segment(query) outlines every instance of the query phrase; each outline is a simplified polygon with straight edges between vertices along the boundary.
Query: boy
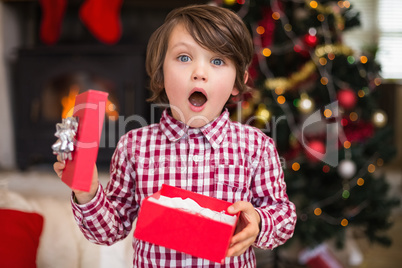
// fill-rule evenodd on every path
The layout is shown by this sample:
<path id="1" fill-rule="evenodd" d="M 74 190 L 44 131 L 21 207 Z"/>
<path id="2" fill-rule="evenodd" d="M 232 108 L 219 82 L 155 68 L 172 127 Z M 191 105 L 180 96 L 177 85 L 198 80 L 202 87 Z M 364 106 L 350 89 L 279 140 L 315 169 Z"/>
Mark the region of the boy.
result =
<path id="1" fill-rule="evenodd" d="M 150 77 L 151 100 L 169 104 L 169 108 L 165 110 L 159 123 L 130 131 L 120 139 L 111 162 L 111 178 L 105 192 L 98 182 L 96 167 L 90 193 L 73 190 L 72 206 L 75 218 L 87 239 L 95 243 L 109 245 L 128 236 L 138 212 L 142 201 L 159 190 L 163 183 L 234 203 L 227 211 L 233 214 L 242 212 L 224 264 L 219 264 L 145 242 L 134 239 L 134 267 L 256 267 L 256 260 L 251 245 L 261 248 L 273 248 L 283 243 L 292 236 L 296 220 L 295 207 L 288 199 L 280 162 L 273 141 L 257 129 L 230 121 L 228 111 L 223 108 L 230 97 L 244 92 L 248 75 L 247 70 L 252 58 L 253 46 L 249 32 L 239 17 L 227 9 L 205 5 L 180 8 L 170 12 L 163 25 L 151 36 L 147 51 L 146 69 Z M 58 162 L 53 166 L 59 176 L 64 168 L 64 163 Z"/>

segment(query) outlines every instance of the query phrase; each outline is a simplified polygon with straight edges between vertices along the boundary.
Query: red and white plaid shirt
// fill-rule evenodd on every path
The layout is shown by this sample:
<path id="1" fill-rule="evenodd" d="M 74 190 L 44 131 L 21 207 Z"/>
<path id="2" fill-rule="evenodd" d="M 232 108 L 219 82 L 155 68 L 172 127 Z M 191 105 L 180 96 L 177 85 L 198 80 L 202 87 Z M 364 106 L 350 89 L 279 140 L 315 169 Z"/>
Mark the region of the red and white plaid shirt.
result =
<path id="1" fill-rule="evenodd" d="M 104 193 L 101 184 L 93 201 L 82 206 L 72 202 L 74 216 L 81 230 L 87 239 L 95 243 L 109 245 L 126 237 L 131 230 L 133 221 L 137 216 L 142 200 L 160 190 L 162 184 L 166 184 L 234 203 L 241 200 L 251 202 L 261 217 L 261 231 L 254 244 L 258 248 L 271 249 L 282 244 L 292 236 L 296 220 L 295 205 L 288 200 L 283 172 L 279 158 L 272 139 L 253 127 L 230 121 L 228 111 L 223 112 L 220 117 L 201 128 L 191 128 L 176 120 L 165 109 L 159 124 L 154 124 L 138 129 L 130 131 L 120 139 L 111 161 L 111 178 Z M 256 267 L 255 253 L 251 247 L 243 254 L 237 257 L 226 258 L 223 265 L 134 239 L 134 267 Z"/>

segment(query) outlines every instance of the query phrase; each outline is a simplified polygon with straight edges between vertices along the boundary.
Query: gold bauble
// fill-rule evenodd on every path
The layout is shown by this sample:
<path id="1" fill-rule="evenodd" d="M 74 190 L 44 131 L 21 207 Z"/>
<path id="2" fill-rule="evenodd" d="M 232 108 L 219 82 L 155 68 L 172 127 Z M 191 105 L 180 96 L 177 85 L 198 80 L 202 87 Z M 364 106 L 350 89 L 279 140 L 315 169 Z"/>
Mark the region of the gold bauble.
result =
<path id="1" fill-rule="evenodd" d="M 272 115 L 270 111 L 266 108 L 265 104 L 261 103 L 262 104 L 259 104 L 257 109 L 255 113 L 255 126 L 259 128 L 265 128 L 270 120 Z"/>

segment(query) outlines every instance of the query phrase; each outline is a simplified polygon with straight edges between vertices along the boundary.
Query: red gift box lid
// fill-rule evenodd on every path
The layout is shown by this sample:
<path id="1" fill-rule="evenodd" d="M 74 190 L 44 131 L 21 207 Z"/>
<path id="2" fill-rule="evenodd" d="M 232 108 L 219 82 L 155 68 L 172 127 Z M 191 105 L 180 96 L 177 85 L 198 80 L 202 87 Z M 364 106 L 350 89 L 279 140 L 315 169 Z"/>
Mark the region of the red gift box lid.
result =
<path id="1" fill-rule="evenodd" d="M 149 196 L 142 203 L 134 233 L 134 237 L 141 240 L 185 253 L 219 263 L 223 263 L 230 243 L 230 240 L 235 230 L 236 224 L 232 225 L 214 220 L 203 216 L 178 209 L 163 206 L 148 200 Z M 189 198 L 197 202 L 201 207 L 208 208 L 214 211 L 223 212 L 228 215 L 227 209 L 232 203 L 196 193 L 179 188 L 163 184 L 161 190 L 151 196 L 158 199 L 160 195 L 168 197 L 180 197 L 183 199 Z"/>
<path id="2" fill-rule="evenodd" d="M 75 145 L 72 154 L 72 160 L 66 160 L 66 166 L 62 175 L 62 181 L 67 184 L 70 188 L 89 192 L 91 184 L 94 167 L 97 157 L 102 130 L 105 114 L 105 109 L 108 93 L 94 90 L 88 90 L 76 96 L 73 116 L 78 118 L 78 126 Z"/>

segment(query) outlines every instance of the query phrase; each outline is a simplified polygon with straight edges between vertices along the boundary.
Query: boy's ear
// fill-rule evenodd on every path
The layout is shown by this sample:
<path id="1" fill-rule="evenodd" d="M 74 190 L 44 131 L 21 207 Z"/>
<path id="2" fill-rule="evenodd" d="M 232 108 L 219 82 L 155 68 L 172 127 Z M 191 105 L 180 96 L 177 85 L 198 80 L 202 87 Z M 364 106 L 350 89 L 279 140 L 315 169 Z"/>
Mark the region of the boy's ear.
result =
<path id="1" fill-rule="evenodd" d="M 244 84 L 246 84 L 248 80 L 249 76 L 249 75 L 248 71 L 245 71 L 244 76 Z M 239 94 L 239 91 L 235 85 L 232 91 L 232 95 L 235 96 Z"/>
<path id="2" fill-rule="evenodd" d="M 235 85 L 231 93 L 232 96 L 237 96 L 239 93 L 239 91 Z"/>

